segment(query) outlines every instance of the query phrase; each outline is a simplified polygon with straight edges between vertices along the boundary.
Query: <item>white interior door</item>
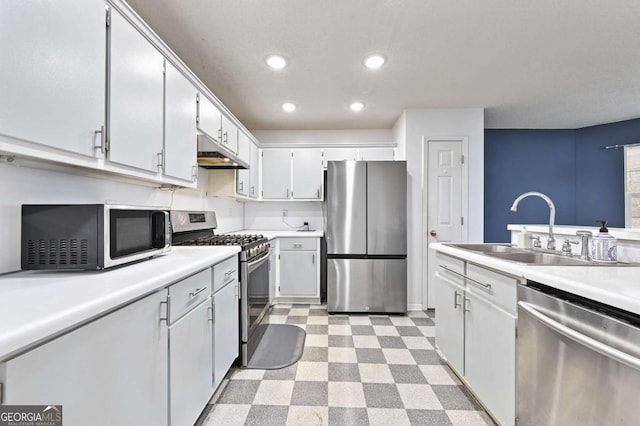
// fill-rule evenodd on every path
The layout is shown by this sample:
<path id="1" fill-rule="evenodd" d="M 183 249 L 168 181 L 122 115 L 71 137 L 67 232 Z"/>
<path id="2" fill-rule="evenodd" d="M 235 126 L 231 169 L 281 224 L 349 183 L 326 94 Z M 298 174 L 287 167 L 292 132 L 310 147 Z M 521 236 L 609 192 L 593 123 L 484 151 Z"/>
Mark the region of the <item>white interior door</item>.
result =
<path id="1" fill-rule="evenodd" d="M 424 186 L 427 190 L 426 222 L 425 235 L 426 246 L 423 256 L 427 257 L 427 292 L 426 290 L 427 300 L 422 302 L 430 308 L 434 308 L 434 300 L 435 264 L 435 252 L 428 249 L 428 244 L 434 242 L 441 242 L 462 241 L 466 239 L 465 224 L 466 218 L 463 217 L 463 207 L 466 196 L 466 186 L 463 181 L 464 167 L 463 149 L 464 142 L 462 138 L 448 140 L 428 140 L 425 152 L 425 176 L 427 180 Z"/>

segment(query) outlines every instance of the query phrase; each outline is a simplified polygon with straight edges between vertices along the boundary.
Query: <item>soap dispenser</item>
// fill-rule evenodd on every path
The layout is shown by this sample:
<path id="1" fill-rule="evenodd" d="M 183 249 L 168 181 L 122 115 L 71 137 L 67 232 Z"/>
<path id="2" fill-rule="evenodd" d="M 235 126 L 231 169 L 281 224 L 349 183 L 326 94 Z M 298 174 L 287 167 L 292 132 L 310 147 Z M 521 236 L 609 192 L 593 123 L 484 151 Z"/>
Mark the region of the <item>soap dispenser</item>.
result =
<path id="1" fill-rule="evenodd" d="M 597 221 L 601 223 L 601 227 L 598 234 L 592 237 L 592 260 L 598 262 L 615 263 L 617 260 L 617 239 L 610 234 L 606 225 L 607 221 L 601 220 L 603 221 Z"/>

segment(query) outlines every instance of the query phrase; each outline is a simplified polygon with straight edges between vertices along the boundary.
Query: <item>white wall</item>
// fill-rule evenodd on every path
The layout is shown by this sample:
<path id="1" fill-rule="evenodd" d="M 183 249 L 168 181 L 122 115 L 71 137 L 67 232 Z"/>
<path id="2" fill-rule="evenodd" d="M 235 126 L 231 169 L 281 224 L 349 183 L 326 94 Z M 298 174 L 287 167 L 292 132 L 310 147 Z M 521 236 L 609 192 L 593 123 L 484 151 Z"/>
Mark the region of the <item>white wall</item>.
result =
<path id="1" fill-rule="evenodd" d="M 404 110 L 403 112 L 394 125 L 392 130 L 394 139 L 397 142 L 396 159 L 401 160 L 406 160 L 406 113 Z"/>
<path id="2" fill-rule="evenodd" d="M 172 196 L 172 192 L 139 183 L 111 179 L 98 175 L 90 175 L 72 168 L 53 170 L 48 170 L 21 165 L 18 160 L 10 165 L 5 163 L 0 164 L 0 246 L 0 274 L 20 269 L 20 243 L 21 205 L 30 203 L 35 204 L 60 203 L 115 203 L 164 207 L 181 209 L 216 210 L 220 233 L 243 229 L 243 204 L 230 200 L 206 197 L 204 188 L 194 189 L 177 189 Z M 206 182 L 206 170 L 200 169 L 199 182 Z"/>
<path id="3" fill-rule="evenodd" d="M 294 228 L 302 226 L 305 221 L 309 223 L 310 229 L 323 230 L 323 218 L 322 203 L 317 202 L 248 202 L 245 206 L 245 225 L 246 229 L 264 230 L 294 230 Z M 288 215 L 284 223 L 282 217 L 282 211 L 287 209 Z"/>
<path id="4" fill-rule="evenodd" d="M 338 146 L 342 147 L 362 145 L 373 146 L 395 146 L 397 142 L 391 129 L 345 129 L 343 130 L 290 130 L 276 131 L 252 130 L 253 135 L 257 138 L 264 147 L 285 145 L 326 146 Z"/>
<path id="5" fill-rule="evenodd" d="M 398 143 L 399 151 L 404 144 L 406 151 L 409 190 L 408 205 L 408 304 L 425 304 L 427 295 L 422 276 L 426 276 L 426 263 L 427 253 L 423 251 L 423 237 L 427 231 L 423 227 L 423 174 L 424 140 L 433 137 L 450 137 L 467 136 L 469 142 L 468 175 L 469 205 L 468 226 L 468 241 L 483 242 L 484 182 L 484 113 L 482 108 L 470 108 L 466 109 L 419 109 L 405 110 L 393 130 L 400 136 L 404 130 L 405 138 Z"/>

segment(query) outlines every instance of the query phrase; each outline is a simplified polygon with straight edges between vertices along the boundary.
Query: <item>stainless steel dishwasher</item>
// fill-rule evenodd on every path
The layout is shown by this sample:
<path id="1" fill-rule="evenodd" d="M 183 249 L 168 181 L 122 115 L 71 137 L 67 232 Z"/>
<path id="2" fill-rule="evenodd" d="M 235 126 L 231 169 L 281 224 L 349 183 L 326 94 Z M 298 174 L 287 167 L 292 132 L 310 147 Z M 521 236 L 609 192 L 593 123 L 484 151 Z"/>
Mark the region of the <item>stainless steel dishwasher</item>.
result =
<path id="1" fill-rule="evenodd" d="M 637 424 L 640 420 L 640 317 L 632 314 L 535 283 L 518 285 L 518 425 L 624 425 Z"/>

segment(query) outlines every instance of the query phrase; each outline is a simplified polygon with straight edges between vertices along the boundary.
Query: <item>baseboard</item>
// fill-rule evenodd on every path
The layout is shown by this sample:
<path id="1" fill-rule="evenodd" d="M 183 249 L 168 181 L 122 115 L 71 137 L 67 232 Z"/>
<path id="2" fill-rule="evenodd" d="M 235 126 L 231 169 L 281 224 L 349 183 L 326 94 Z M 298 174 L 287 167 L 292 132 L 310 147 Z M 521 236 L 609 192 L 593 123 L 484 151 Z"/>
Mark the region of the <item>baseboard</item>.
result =
<path id="1" fill-rule="evenodd" d="M 422 311 L 424 310 L 422 304 L 408 304 L 407 307 L 407 311 Z"/>

